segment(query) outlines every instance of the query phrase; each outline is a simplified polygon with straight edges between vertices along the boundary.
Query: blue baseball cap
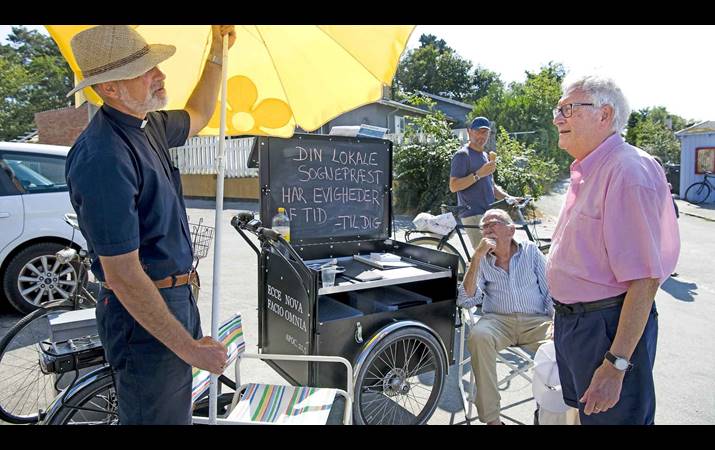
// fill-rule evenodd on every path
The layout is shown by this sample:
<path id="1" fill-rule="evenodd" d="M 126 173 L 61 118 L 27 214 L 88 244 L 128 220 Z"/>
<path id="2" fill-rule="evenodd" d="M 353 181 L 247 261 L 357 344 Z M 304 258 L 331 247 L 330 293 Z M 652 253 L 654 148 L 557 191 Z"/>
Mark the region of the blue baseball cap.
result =
<path id="1" fill-rule="evenodd" d="M 491 129 L 490 122 L 486 117 L 478 117 L 472 120 L 470 127 L 472 129 L 479 129 L 484 128 Z"/>

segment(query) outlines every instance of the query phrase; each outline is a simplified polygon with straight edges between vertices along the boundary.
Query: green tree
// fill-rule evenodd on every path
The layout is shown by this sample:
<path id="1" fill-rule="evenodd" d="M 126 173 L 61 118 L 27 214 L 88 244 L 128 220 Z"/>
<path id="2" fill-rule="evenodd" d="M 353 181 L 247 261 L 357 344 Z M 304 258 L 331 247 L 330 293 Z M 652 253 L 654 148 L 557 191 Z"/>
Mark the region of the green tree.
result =
<path id="1" fill-rule="evenodd" d="M 419 48 L 408 51 L 399 64 L 393 84 L 397 91 L 408 92 L 423 91 L 463 102 L 472 102 L 485 95 L 490 85 L 502 83 L 498 74 L 482 67 L 478 66 L 472 70 L 472 63 L 459 55 L 442 40 L 433 35 L 421 35 Z"/>
<path id="2" fill-rule="evenodd" d="M 554 160 L 562 174 L 566 172 L 572 160 L 570 156 L 558 147 L 558 133 L 552 122 L 552 110 L 562 95 L 561 84 L 566 74 L 564 67 L 558 63 L 550 62 L 535 73 L 526 71 L 526 81 L 512 83 L 506 87 L 497 83 L 491 84 L 486 95 L 476 101 L 470 117 L 485 116 L 496 122 L 497 126 L 502 127 L 512 133 L 520 132 L 518 139 L 537 153 L 543 160 Z"/>
<path id="3" fill-rule="evenodd" d="M 633 138 L 632 144 L 659 158 L 664 162 L 680 162 L 680 144 L 673 131 L 664 124 L 650 118 L 648 118 L 639 122 L 632 134 Z"/>
<path id="4" fill-rule="evenodd" d="M 472 64 L 455 53 L 453 49 L 449 48 L 443 40 L 438 40 L 432 35 L 423 35 L 420 40 L 422 45 L 418 49 L 410 50 L 399 64 L 394 83 L 401 91 L 406 92 L 423 91 L 457 100 L 462 101 L 470 91 L 471 81 L 470 72 Z"/>
<path id="5" fill-rule="evenodd" d="M 395 210 L 409 214 L 426 211 L 437 214 L 441 203 L 455 204 L 456 196 L 449 191 L 449 177 L 453 152 L 462 145 L 451 130 L 445 114 L 440 111 L 433 111 L 423 117 L 413 117 L 407 125 L 403 143 L 395 146 L 394 160 L 395 186 Z M 435 102 L 417 95 L 411 95 L 406 99 L 412 104 L 432 107 Z"/>
<path id="6" fill-rule="evenodd" d="M 677 115 L 669 113 L 664 106 L 646 108 L 632 112 L 628 121 L 626 137 L 627 142 L 661 158 L 665 162 L 678 162 L 680 158 L 680 144 L 674 133 L 694 124 L 694 120 L 687 120 Z"/>
<path id="7" fill-rule="evenodd" d="M 550 159 L 543 159 L 534 149 L 515 139 L 510 137 L 504 128 L 500 126 L 497 138 L 497 170 L 495 174 L 495 182 L 511 195 L 522 196 L 530 196 L 537 199 L 544 194 L 546 187 L 556 180 L 560 168 Z"/>
<path id="8" fill-rule="evenodd" d="M 0 45 L 0 71 L 3 75 L 0 83 L 0 139 L 4 140 L 13 139 L 35 128 L 34 113 L 47 110 L 71 106 L 74 99 L 67 98 L 66 93 L 73 87 L 73 74 L 52 39 L 34 30 L 28 30 L 23 27 L 12 27 L 12 33 L 6 38 L 10 43 Z"/>

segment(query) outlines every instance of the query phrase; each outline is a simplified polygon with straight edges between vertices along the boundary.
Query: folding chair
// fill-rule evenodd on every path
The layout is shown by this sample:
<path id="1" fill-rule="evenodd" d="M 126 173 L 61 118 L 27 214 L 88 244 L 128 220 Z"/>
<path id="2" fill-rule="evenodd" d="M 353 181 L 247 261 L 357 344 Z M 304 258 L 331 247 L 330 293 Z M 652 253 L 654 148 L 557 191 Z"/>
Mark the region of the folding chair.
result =
<path id="1" fill-rule="evenodd" d="M 353 366 L 345 358 L 328 356 L 250 354 L 245 352 L 245 345 L 240 314 L 237 314 L 219 326 L 219 340 L 227 347 L 228 353 L 227 367 L 235 361 L 236 388 L 228 412 L 222 417 L 217 417 L 216 423 L 224 425 L 245 424 L 326 424 L 337 394 L 345 398 L 344 424 L 352 424 Z M 262 384 L 253 383 L 241 385 L 240 378 L 240 363 L 243 358 L 266 360 L 280 360 L 341 363 L 347 368 L 346 390 L 297 386 Z M 193 403 L 205 394 L 209 386 L 210 372 L 193 368 L 192 397 Z M 193 416 L 193 424 L 209 424 L 208 417 Z"/>
<path id="2" fill-rule="evenodd" d="M 459 378 L 458 383 L 461 395 L 467 423 L 477 418 L 472 416 L 472 412 L 474 405 L 473 400 L 476 395 L 476 389 L 474 373 L 471 369 L 471 356 L 465 358 L 465 348 L 468 337 L 469 328 L 474 327 L 481 316 L 481 306 L 469 308 L 460 307 L 461 331 L 461 335 L 459 345 Z M 526 373 L 534 367 L 533 355 L 518 346 L 508 347 L 497 354 L 497 361 L 503 363 L 508 366 L 511 370 L 509 374 L 497 382 L 497 387 L 501 386 L 509 382 L 514 378 L 520 376 L 532 384 L 532 378 Z M 463 368 L 466 364 L 469 368 L 470 380 L 468 386 L 468 391 L 465 390 L 462 379 L 464 373 Z M 516 361 L 511 361 L 516 357 Z"/>

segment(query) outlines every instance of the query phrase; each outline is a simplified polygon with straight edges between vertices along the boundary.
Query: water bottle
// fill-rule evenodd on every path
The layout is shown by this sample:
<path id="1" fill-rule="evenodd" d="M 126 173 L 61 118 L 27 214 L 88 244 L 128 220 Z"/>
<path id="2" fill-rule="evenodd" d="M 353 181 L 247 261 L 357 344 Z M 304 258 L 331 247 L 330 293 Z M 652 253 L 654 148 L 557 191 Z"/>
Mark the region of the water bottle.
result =
<path id="1" fill-rule="evenodd" d="M 277 232 L 281 234 L 286 241 L 290 242 L 290 220 L 285 212 L 285 208 L 281 207 L 278 210 L 278 214 L 273 217 L 272 222 L 272 229 Z"/>

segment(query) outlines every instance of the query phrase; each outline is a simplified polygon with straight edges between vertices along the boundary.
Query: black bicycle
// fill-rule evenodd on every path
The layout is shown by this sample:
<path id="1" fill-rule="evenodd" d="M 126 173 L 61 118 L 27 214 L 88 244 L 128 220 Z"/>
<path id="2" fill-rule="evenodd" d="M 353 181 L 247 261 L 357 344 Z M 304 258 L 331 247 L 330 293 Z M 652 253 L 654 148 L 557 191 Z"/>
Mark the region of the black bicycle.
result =
<path id="1" fill-rule="evenodd" d="M 53 323 L 57 323 L 64 312 L 95 308 L 98 285 L 91 280 L 91 259 L 87 251 L 76 245 L 73 238 L 69 245 L 55 255 L 55 265 L 71 265 L 77 278 L 65 281 L 62 289 L 53 290 L 61 299 L 45 303 L 39 308 L 21 319 L 0 340 L 0 420 L 16 424 L 32 424 L 43 420 L 48 407 L 68 381 L 73 371 L 64 366 L 50 367 L 47 362 L 48 358 L 53 359 L 47 349 L 47 343 L 53 341 Z M 198 223 L 189 223 L 194 262 L 192 271 L 196 272 L 199 260 L 207 256 L 213 236 L 213 227 L 203 225 L 201 218 Z M 76 231 L 80 231 L 76 214 L 66 214 L 63 219 Z M 99 338 L 72 339 L 69 344 L 78 348 Z M 198 300 L 200 284 L 198 273 L 191 287 L 194 297 Z"/>
<path id="2" fill-rule="evenodd" d="M 467 263 L 471 261 L 472 252 L 465 241 L 462 230 L 469 228 L 480 228 L 480 225 L 466 225 L 462 223 L 460 215 L 464 211 L 469 210 L 469 206 L 452 206 L 441 204 L 441 213 L 452 213 L 456 219 L 457 225 L 446 235 L 441 236 L 422 230 L 408 230 L 405 234 L 405 242 L 424 247 L 443 251 L 457 255 L 459 259 L 458 276 L 459 282 L 464 278 Z M 524 232 L 528 240 L 534 242 L 544 254 L 548 254 L 551 244 L 551 239 L 538 237 L 535 219 L 527 220 L 524 215 L 524 211 L 533 200 L 531 197 L 526 197 L 520 202 L 510 199 L 503 199 L 489 205 L 490 209 L 497 208 L 514 213 L 517 217 L 515 223 L 516 229 Z M 461 244 L 462 252 L 449 243 L 450 239 L 456 234 Z"/>
<path id="3" fill-rule="evenodd" d="M 96 307 L 96 285 L 90 282 L 90 270 L 91 262 L 86 250 L 81 248 L 72 241 L 66 248 L 56 253 L 54 265 L 71 265 L 76 275 L 75 280 L 68 280 L 62 285 L 63 289 L 54 289 L 55 294 L 61 299 L 45 303 L 38 309 L 27 315 L 15 324 L 0 341 L 0 419 L 15 424 L 25 424 L 36 423 L 41 420 L 47 407 L 56 397 L 59 385 L 65 381 L 62 376 L 50 373 L 41 364 L 43 353 L 39 345 L 52 337 L 51 322 L 65 312 Z M 65 214 L 65 222 L 75 230 L 79 230 L 76 214 Z"/>
<path id="4" fill-rule="evenodd" d="M 685 193 L 685 199 L 690 203 L 698 205 L 706 201 L 709 197 L 712 191 L 715 190 L 715 186 L 708 179 L 715 179 L 712 172 L 706 171 L 703 181 L 694 183 L 688 187 Z"/>

